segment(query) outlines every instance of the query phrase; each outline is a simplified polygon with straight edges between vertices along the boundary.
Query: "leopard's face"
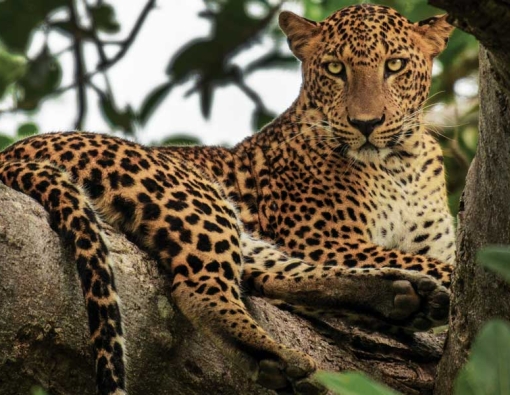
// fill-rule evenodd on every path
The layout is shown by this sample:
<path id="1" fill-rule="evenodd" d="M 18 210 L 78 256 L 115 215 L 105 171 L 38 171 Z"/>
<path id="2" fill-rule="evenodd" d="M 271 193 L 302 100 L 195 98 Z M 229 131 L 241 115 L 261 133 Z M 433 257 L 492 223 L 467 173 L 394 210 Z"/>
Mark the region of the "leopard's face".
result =
<path id="1" fill-rule="evenodd" d="M 305 110 L 305 122 L 317 127 L 311 127 L 309 133 L 323 133 L 323 142 L 330 149 L 339 149 L 347 155 L 362 160 L 367 157 L 380 155 L 385 156 L 391 152 L 415 144 L 419 137 L 419 125 L 421 118 L 421 109 L 429 93 L 433 58 L 443 49 L 452 28 L 442 17 L 430 19 L 417 24 L 412 23 L 392 9 L 380 6 L 357 5 L 340 10 L 322 22 L 316 23 L 285 12 L 280 18 L 280 24 L 287 35 L 293 51 L 303 63 L 303 84 L 300 100 Z"/>

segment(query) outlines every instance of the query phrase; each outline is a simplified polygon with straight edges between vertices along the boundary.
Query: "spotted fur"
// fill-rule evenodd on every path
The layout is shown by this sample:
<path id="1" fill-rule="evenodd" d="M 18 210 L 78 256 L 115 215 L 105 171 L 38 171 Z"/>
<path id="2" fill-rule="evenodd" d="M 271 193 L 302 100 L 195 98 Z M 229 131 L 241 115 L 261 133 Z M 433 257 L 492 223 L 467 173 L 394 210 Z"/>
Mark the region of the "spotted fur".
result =
<path id="1" fill-rule="evenodd" d="M 440 16 L 415 25 L 390 8 L 362 4 L 340 10 L 322 22 L 310 21 L 284 11 L 279 22 L 295 55 L 303 62 L 303 85 L 298 98 L 290 108 L 260 132 L 231 149 L 215 147 L 146 147 L 111 136 L 78 132 L 38 135 L 18 142 L 0 154 L 0 181 L 37 199 L 50 214 L 51 225 L 73 248 L 86 301 L 96 361 L 98 390 L 102 394 L 126 393 L 122 326 L 118 299 L 101 220 L 114 226 L 157 259 L 171 278 L 173 300 L 188 319 L 219 342 L 229 342 L 259 363 L 253 376 L 268 388 L 283 389 L 293 385 L 295 392 L 318 393 L 322 389 L 306 382 L 316 363 L 303 353 L 279 345 L 250 316 L 241 298 L 241 287 L 292 310 L 314 315 L 333 314 L 414 330 L 424 330 L 447 321 L 450 278 L 455 251 L 452 220 L 447 207 L 442 155 L 439 146 L 423 126 L 421 109 L 428 95 L 433 57 L 443 50 L 452 27 Z"/>

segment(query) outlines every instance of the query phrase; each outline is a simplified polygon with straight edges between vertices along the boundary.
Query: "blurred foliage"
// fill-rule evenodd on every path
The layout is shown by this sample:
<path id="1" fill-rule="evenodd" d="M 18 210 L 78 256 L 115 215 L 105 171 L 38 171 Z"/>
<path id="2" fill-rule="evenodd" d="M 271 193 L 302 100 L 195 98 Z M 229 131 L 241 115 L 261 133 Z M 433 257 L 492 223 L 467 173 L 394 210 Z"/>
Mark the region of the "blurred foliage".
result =
<path id="1" fill-rule="evenodd" d="M 204 9 L 198 16 L 209 21 L 211 28 L 209 35 L 183 44 L 179 51 L 168 55 L 167 78 L 148 90 L 140 106 L 126 105 L 123 109 L 117 105 L 113 87 L 108 82 L 107 70 L 124 58 L 142 28 L 148 14 L 155 8 L 156 0 L 147 0 L 126 38 L 120 41 L 114 35 L 124 26 L 117 18 L 116 8 L 106 0 L 38 0 L 5 0 L 0 2 L 0 100 L 0 114 L 14 112 L 32 114 L 37 111 L 44 100 L 53 100 L 65 91 L 74 90 L 77 94 L 76 122 L 68 128 L 82 128 L 89 104 L 84 92 L 91 91 L 95 92 L 100 113 L 113 130 L 122 132 L 135 138 L 141 133 L 161 104 L 175 87 L 191 80 L 193 85 L 184 96 L 198 94 L 201 114 L 208 119 L 212 111 L 215 93 L 218 88 L 229 86 L 238 87 L 253 103 L 252 129 L 258 130 L 276 116 L 256 91 L 244 81 L 252 73 L 277 68 L 296 68 L 299 64 L 284 46 L 285 38 L 276 25 L 276 16 L 282 4 L 276 0 L 204 0 Z M 477 44 L 473 37 L 457 30 L 453 35 L 446 50 L 437 61 L 430 99 L 427 106 L 427 121 L 444 149 L 451 210 L 455 214 L 469 164 L 474 155 L 477 139 L 477 111 L 476 94 L 462 95 L 462 87 L 476 88 L 477 58 Z M 301 7 L 306 18 L 321 20 L 339 8 L 365 1 L 339 0 L 288 0 L 290 4 Z M 378 3 L 393 7 L 414 22 L 444 12 L 427 5 L 426 1 L 378 0 Z M 272 47 L 248 64 L 241 67 L 235 61 L 235 56 L 251 47 L 265 37 L 272 38 Z M 68 52 L 74 55 L 74 80 L 70 85 L 62 86 L 61 56 Z M 58 52 L 51 50 L 49 34 L 65 37 L 69 44 L 67 48 Z M 84 44 L 92 44 L 98 54 L 95 65 L 82 54 Z M 14 140 L 5 130 L 0 130 L 0 147 Z M 97 74 L 102 74 L 106 81 L 105 88 L 98 87 L 92 80 Z M 43 44 L 35 48 L 32 41 L 35 36 L 44 36 Z M 182 135 L 164 142 L 182 141 Z M 200 143 L 195 139 L 183 138 L 187 142 Z M 117 49 L 116 53 L 105 51 L 107 47 Z M 428 105 L 440 104 L 433 109 Z"/>
<path id="2" fill-rule="evenodd" d="M 200 139 L 196 137 L 191 136 L 185 133 L 178 133 L 170 136 L 164 139 L 160 142 L 157 143 L 160 145 L 172 146 L 179 145 L 196 145 L 200 144 Z"/>
<path id="3" fill-rule="evenodd" d="M 453 395 L 510 395 L 510 377 L 508 373 L 510 369 L 510 323 L 495 318 L 484 325 L 472 344 L 469 359 L 456 378 Z M 364 374 L 357 372 L 345 372 L 341 373 L 318 371 L 314 377 L 327 388 L 335 394 L 344 395 L 398 395 L 399 393 L 373 380 Z"/>
<path id="4" fill-rule="evenodd" d="M 510 376 L 508 373 L 510 370 L 510 323 L 496 319 L 488 322 L 482 329 L 473 343 L 469 359 L 456 378 L 454 390 L 454 395 L 503 395 L 510 394 Z"/>
<path id="5" fill-rule="evenodd" d="M 9 135 L 0 133 L 0 150 L 2 150 L 16 141 L 30 136 L 39 133 L 38 126 L 30 121 L 26 123 L 20 124 L 14 136 Z"/>
<path id="6" fill-rule="evenodd" d="M 318 381 L 335 394 L 350 395 L 364 395 L 368 394 L 373 395 L 397 395 L 396 392 L 388 387 L 373 380 L 364 374 L 359 372 L 351 372 L 337 373 L 322 371 L 318 371 L 314 376 Z"/>
<path id="7" fill-rule="evenodd" d="M 510 246 L 490 246 L 478 251 L 477 260 L 481 265 L 490 270 L 496 273 L 506 281 L 510 284 Z M 510 372 L 510 369 L 507 370 Z"/>
<path id="8" fill-rule="evenodd" d="M 499 319 L 494 319 L 489 321 L 482 327 L 472 344 L 469 357 L 466 363 L 460 371 L 455 381 L 453 395 L 510 395 L 510 337 L 510 322 Z M 339 373 L 320 371 L 315 374 L 316 379 L 334 393 L 344 395 L 364 395 L 368 394 L 381 395 L 398 395 L 395 391 L 388 388 L 361 373 L 355 372 L 347 372 Z M 477 255 L 477 261 L 483 266 L 501 276 L 506 282 L 510 284 L 510 246 L 489 246 L 479 251 Z"/>
<path id="9" fill-rule="evenodd" d="M 26 66 L 26 59 L 23 57 L 12 53 L 8 51 L 5 47 L 0 45 L 0 97 L 3 96 L 7 88 L 13 83 L 20 79 L 25 75 L 27 67 Z"/>
<path id="10" fill-rule="evenodd" d="M 49 395 L 47 391 L 46 393 L 46 390 L 39 386 L 35 386 L 31 388 L 31 394 L 29 395 Z"/>

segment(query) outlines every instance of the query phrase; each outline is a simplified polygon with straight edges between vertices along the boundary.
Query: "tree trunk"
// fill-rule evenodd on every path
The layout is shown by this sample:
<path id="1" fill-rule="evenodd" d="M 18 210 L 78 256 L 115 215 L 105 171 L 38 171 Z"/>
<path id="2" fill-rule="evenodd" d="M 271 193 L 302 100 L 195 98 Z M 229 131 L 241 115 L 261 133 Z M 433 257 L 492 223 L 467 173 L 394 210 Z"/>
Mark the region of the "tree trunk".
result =
<path id="1" fill-rule="evenodd" d="M 430 4 L 447 9 L 454 24 L 477 38 L 480 42 L 480 105 L 479 140 L 476 156 L 468 173 L 465 190 L 460 204 L 457 243 L 457 264 L 452 286 L 453 296 L 451 306 L 450 325 L 443 357 L 439 365 L 435 394 L 452 395 L 455 377 L 466 360 L 472 341 L 483 324 L 488 320 L 495 317 L 510 319 L 510 287 L 494 275 L 486 271 L 476 263 L 476 253 L 480 248 L 489 244 L 510 244 L 510 37 L 508 30 L 510 19 L 510 4 L 503 2 L 471 0 L 462 2 L 450 0 L 430 0 Z"/>
<path id="2" fill-rule="evenodd" d="M 94 394 L 93 362 L 88 344 L 87 319 L 74 263 L 69 259 L 59 239 L 49 227 L 44 210 L 31 199 L 0 184 L 0 395 L 28 394 L 32 385 L 40 385 L 53 394 Z M 267 395 L 275 393 L 250 382 L 240 366 L 226 358 L 206 336 L 196 331 L 169 301 L 164 279 L 160 276 L 155 263 L 122 236 L 109 229 L 108 233 L 123 310 L 128 352 L 128 384 L 131 395 L 141 394 L 207 394 L 237 395 L 242 394 Z M 379 334 L 373 334 L 337 321 L 315 324 L 278 309 L 259 298 L 249 297 L 247 301 L 254 316 L 278 341 L 302 350 L 314 357 L 324 370 L 362 370 L 407 394 L 431 394 L 435 369 L 440 356 L 444 337 L 424 333 L 403 339 Z"/>

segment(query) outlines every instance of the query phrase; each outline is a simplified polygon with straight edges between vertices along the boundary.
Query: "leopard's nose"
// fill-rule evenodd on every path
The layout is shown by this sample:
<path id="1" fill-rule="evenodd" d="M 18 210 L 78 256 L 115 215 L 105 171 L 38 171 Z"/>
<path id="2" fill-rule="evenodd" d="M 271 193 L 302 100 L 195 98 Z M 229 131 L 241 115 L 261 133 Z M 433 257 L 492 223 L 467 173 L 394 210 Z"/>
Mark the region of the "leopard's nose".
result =
<path id="1" fill-rule="evenodd" d="M 352 119 L 348 116 L 348 122 L 354 127 L 360 131 L 364 136 L 368 138 L 373 131 L 374 131 L 376 127 L 384 123 L 385 118 L 384 114 L 381 118 L 372 119 L 368 120 L 362 120 Z"/>

